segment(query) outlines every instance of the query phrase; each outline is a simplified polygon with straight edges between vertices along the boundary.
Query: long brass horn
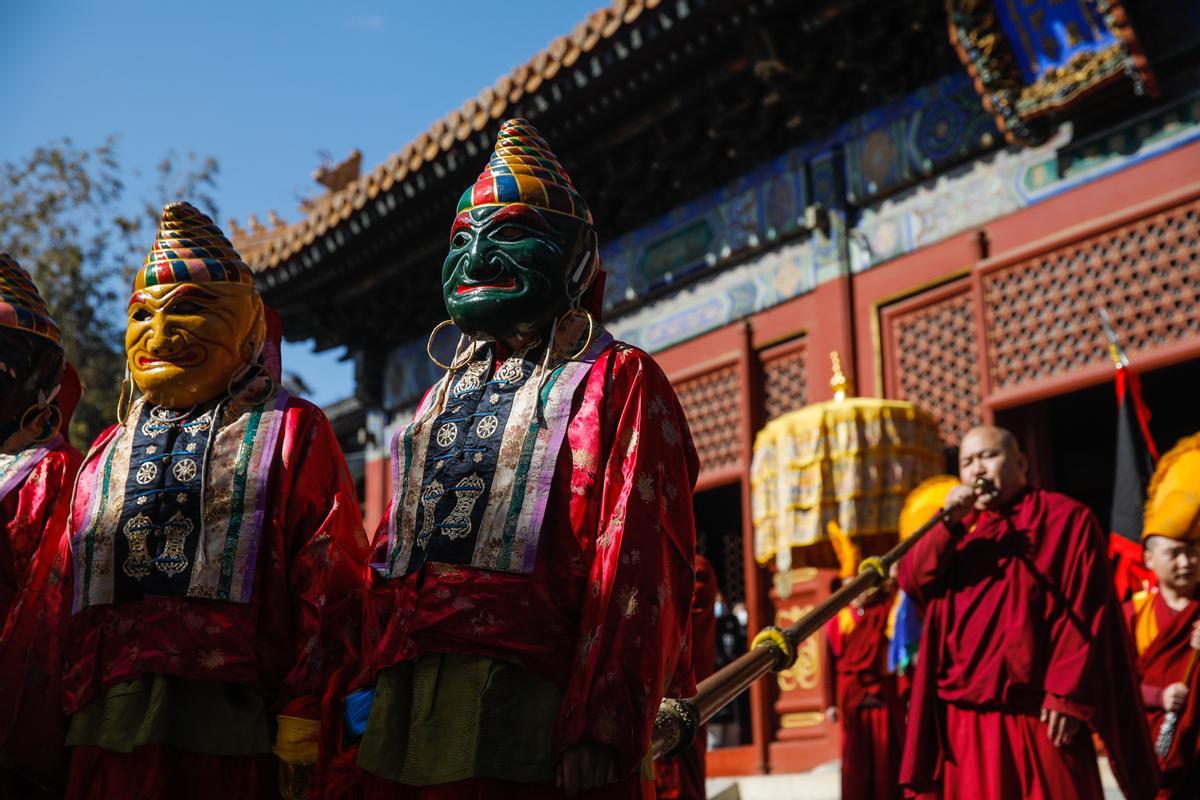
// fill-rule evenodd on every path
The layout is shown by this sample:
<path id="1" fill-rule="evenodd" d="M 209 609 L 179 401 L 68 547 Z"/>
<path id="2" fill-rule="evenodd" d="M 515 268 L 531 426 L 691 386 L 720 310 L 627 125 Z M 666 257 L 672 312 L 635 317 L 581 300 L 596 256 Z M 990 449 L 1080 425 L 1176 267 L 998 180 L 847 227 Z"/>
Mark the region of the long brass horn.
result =
<path id="1" fill-rule="evenodd" d="M 799 644 L 815 633 L 855 598 L 885 581 L 891 568 L 935 526 L 946 521 L 949 511 L 943 508 L 916 531 L 883 556 L 869 557 L 862 562 L 857 576 L 843 584 L 836 592 L 787 629 L 769 626 L 760 631 L 753 641 L 749 651 L 698 684 L 696 694 L 688 698 L 670 698 L 663 701 L 656 717 L 651 744 L 654 758 L 672 757 L 691 745 L 699 728 L 766 673 L 784 671 L 795 662 Z M 976 496 L 996 490 L 987 478 L 978 478 L 973 486 Z"/>

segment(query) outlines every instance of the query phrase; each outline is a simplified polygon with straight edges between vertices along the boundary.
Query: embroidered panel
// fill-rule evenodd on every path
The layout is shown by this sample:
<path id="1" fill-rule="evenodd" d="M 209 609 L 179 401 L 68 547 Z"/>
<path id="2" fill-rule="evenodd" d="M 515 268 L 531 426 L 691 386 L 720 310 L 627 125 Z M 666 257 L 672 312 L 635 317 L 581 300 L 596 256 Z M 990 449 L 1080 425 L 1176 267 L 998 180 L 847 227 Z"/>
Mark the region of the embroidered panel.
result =
<path id="1" fill-rule="evenodd" d="M 71 533 L 76 572 L 74 611 L 90 605 L 138 601 L 146 596 L 193 596 L 244 603 L 249 601 L 264 515 L 268 479 L 288 395 L 283 391 L 256 406 L 225 402 L 182 415 L 150 406 L 142 399 L 131 410 L 128 422 L 90 454 L 99 460 L 90 508 L 77 532 Z"/>
<path id="2" fill-rule="evenodd" d="M 209 451 L 217 409 L 213 407 L 190 415 L 183 415 L 143 403 L 129 436 L 129 467 L 123 489 L 125 501 L 122 505 L 115 536 L 114 594 L 116 602 L 139 600 L 145 595 L 180 596 L 186 593 L 199 537 L 195 535 L 201 524 L 201 468 Z"/>
<path id="3" fill-rule="evenodd" d="M 0 453 L 0 501 L 3 501 L 12 490 L 20 486 L 40 461 L 49 453 L 61 445 L 63 440 L 61 435 L 56 435 L 50 441 L 26 448 L 16 453 Z"/>
<path id="4" fill-rule="evenodd" d="M 562 362 L 545 377 L 527 351 L 518 352 L 494 369 L 490 345 L 463 367 L 442 379 L 429 393 L 413 419 L 392 441 L 393 495 L 389 526 L 388 562 L 371 565 L 384 576 L 398 577 L 412 572 L 427 562 L 458 564 L 502 572 L 528 573 L 532 570 L 557 456 L 566 432 L 572 400 L 598 355 L 613 342 L 611 335 L 602 331 L 579 360 Z"/>

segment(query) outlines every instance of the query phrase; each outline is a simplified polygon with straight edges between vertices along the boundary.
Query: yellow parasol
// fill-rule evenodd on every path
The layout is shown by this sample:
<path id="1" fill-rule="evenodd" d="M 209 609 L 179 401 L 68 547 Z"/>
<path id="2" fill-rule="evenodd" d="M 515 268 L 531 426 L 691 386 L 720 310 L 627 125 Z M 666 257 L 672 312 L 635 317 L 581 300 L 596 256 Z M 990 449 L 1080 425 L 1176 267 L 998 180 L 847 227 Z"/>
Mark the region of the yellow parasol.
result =
<path id="1" fill-rule="evenodd" d="M 944 461 L 935 418 L 906 401 L 853 397 L 836 352 L 832 354 L 834 400 L 811 405 L 771 421 L 756 436 L 751 470 L 752 502 L 756 559 L 764 564 L 774 559 L 778 575 L 789 574 L 794 560 L 803 565 L 829 567 L 838 565 L 827 532 L 832 523 L 857 544 L 872 536 L 870 551 L 879 551 L 895 543 L 901 508 L 908 493 L 924 480 L 941 471 Z"/>

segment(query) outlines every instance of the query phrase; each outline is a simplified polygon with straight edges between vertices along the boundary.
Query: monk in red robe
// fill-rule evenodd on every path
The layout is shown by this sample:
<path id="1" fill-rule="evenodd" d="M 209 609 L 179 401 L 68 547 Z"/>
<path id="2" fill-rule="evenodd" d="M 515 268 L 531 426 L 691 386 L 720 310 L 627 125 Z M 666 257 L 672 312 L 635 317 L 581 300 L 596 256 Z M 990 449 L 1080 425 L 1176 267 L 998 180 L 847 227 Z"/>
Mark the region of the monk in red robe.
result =
<path id="1" fill-rule="evenodd" d="M 331 426 L 320 409 L 280 388 L 266 363 L 267 315 L 247 267 L 213 221 L 185 202 L 166 206 L 157 239 L 136 279 L 128 308 L 126 347 L 132 383 L 143 395 L 119 408 L 120 423 L 99 436 L 80 470 L 68 529 L 73 571 L 63 684 L 71 755 L 66 797 L 154 800 L 278 797 L 277 775 L 291 796 L 305 796 L 317 756 L 324 696 L 357 648 L 367 547 L 355 491 Z"/>
<path id="2" fill-rule="evenodd" d="M 826 625 L 828 671 L 827 692 L 837 702 L 827 710 L 827 716 L 842 724 L 841 797 L 845 800 L 898 800 L 901 796 L 898 778 L 904 730 L 904 709 L 899 696 L 896 676 L 887 671 L 888 639 L 885 632 L 895 592 L 885 589 L 860 596 Z"/>
<path id="3" fill-rule="evenodd" d="M 1154 797 L 1158 771 L 1145 726 L 1129 724 L 1143 713 L 1135 678 L 1132 649 L 1116 598 L 1103 535 L 1091 512 L 1073 499 L 1027 486 L 1026 461 L 1009 431 L 989 426 L 972 429 L 960 444 L 960 485 L 946 495 L 949 523 L 933 528 L 899 565 L 899 586 L 922 608 L 925 616 L 900 778 L 908 789 L 931 797 L 997 800 L 1032 798 L 1099 798 L 1102 792 L 1090 730 L 1100 736 L 1125 796 L 1134 800 Z"/>
<path id="4" fill-rule="evenodd" d="M 59 639 L 52 610 L 60 596 L 62 562 L 58 560 L 58 544 L 65 527 L 70 492 L 82 456 L 63 436 L 79 394 L 78 378 L 65 359 L 60 333 L 30 276 L 6 254 L 0 254 L 0 797 L 35 798 L 52 789 L 61 770 L 62 719 L 56 714 L 59 692 Z"/>
<path id="5" fill-rule="evenodd" d="M 1200 582 L 1200 504 L 1194 495 L 1174 491 L 1155 512 L 1147 515 L 1143 536 L 1145 565 L 1155 576 L 1158 585 L 1152 590 L 1140 592 L 1124 605 L 1138 657 L 1138 671 L 1150 737 L 1157 738 L 1167 712 L 1180 716 L 1189 701 L 1189 665 L 1200 646 L 1200 600 L 1196 597 Z M 1161 760 L 1176 762 L 1170 770 L 1163 770 L 1162 797 L 1170 797 L 1170 789 L 1178 773 L 1191 767 L 1192 756 L 1168 752 Z M 1188 739 L 1176 735 L 1172 751 Z"/>
<path id="6" fill-rule="evenodd" d="M 688 697 L 694 693 L 694 685 L 711 675 L 715 671 L 716 649 L 716 629 L 715 606 L 718 590 L 715 572 L 711 564 L 702 554 L 695 557 L 696 579 L 692 600 L 689 663 L 680 665 L 666 693 L 667 697 Z M 656 796 L 660 800 L 688 800 L 705 797 L 707 734 L 705 727 L 701 725 L 691 746 L 675 757 L 655 760 Z"/>
<path id="7" fill-rule="evenodd" d="M 347 700 L 347 733 L 358 740 L 356 760 L 368 798 L 639 798 L 653 795 L 653 766 L 647 757 L 653 720 L 686 644 L 693 584 L 695 534 L 690 497 L 699 465 L 681 407 L 667 378 L 648 354 L 614 340 L 595 318 L 602 284 L 591 214 L 541 135 L 523 119 L 504 122 L 491 162 L 460 200 L 442 270 L 443 300 L 462 337 L 444 377 L 426 396 L 413 419 L 393 440 L 393 499 L 375 542 L 361 685 Z"/>
<path id="8" fill-rule="evenodd" d="M 1138 656 L 1138 669 L 1150 736 L 1157 741 L 1168 713 L 1175 718 L 1175 735 L 1165 753 L 1159 752 L 1163 775 L 1160 798 L 1196 797 L 1200 768 L 1200 753 L 1195 745 L 1199 727 L 1193 709 L 1197 690 L 1196 661 L 1200 647 L 1200 498 L 1189 489 L 1200 488 L 1200 437 L 1186 437 L 1161 459 L 1149 486 L 1143 530 L 1144 564 L 1158 582 L 1154 589 L 1139 592 L 1124 607 Z"/>
<path id="9" fill-rule="evenodd" d="M 840 721 L 842 730 L 841 775 L 841 797 L 850 800 L 889 800 L 900 797 L 898 778 L 904 709 L 899 696 L 896 678 L 887 668 L 889 643 L 887 629 L 895 592 L 894 582 L 889 580 L 880 587 L 857 597 L 826 624 L 826 695 L 833 703 L 825 712 L 830 721 Z M 836 523 L 829 523 L 828 534 L 840 565 L 839 578 L 845 581 L 858 573 L 862 553 Z"/>

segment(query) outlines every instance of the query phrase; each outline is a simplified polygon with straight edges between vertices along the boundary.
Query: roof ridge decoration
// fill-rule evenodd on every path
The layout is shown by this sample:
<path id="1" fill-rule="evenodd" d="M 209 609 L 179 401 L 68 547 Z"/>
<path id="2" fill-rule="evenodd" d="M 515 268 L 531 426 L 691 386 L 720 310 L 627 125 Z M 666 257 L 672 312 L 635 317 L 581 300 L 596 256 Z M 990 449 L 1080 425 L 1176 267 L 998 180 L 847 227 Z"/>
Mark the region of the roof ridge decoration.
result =
<path id="1" fill-rule="evenodd" d="M 327 231 L 342 222 L 429 162 L 475 135 L 481 134 L 506 117 L 512 106 L 557 76 L 562 69 L 574 66 L 578 60 L 646 12 L 659 7 L 664 0 L 614 0 L 609 7 L 592 12 L 567 35 L 557 37 L 525 63 L 516 67 L 474 97 L 432 124 L 429 129 L 362 176 L 339 191 L 331 192 L 316 200 L 304 219 L 264 236 L 245 241 L 236 237 L 247 262 L 258 272 L 267 272 L 298 253 Z"/>

